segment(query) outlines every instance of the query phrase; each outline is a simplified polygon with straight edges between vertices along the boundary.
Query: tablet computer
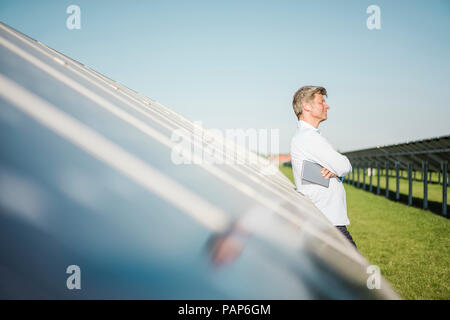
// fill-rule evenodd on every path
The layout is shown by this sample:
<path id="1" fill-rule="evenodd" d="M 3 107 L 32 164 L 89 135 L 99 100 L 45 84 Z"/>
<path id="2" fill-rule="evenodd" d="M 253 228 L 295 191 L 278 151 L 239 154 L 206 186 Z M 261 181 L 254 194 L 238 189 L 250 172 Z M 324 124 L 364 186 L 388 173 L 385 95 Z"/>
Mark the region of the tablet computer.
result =
<path id="1" fill-rule="evenodd" d="M 316 163 L 309 161 L 305 160 L 303 161 L 302 174 L 301 173 L 302 180 L 302 184 L 316 184 L 321 185 L 328 188 L 329 186 L 329 179 L 327 179 L 322 176 L 321 171 L 323 168 L 322 166 Z"/>

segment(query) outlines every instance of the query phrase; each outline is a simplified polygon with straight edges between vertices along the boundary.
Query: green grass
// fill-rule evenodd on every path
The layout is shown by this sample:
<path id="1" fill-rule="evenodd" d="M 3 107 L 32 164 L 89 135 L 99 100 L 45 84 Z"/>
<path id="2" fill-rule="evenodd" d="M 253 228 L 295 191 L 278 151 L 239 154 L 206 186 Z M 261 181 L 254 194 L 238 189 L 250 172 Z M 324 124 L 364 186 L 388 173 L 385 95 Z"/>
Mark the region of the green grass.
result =
<path id="1" fill-rule="evenodd" d="M 291 180 L 291 182 L 295 184 L 293 177 L 293 172 L 291 167 L 280 165 L 282 166 L 279 166 L 280 171 Z"/>
<path id="2" fill-rule="evenodd" d="M 382 275 L 388 280 L 399 295 L 406 299 L 450 299 L 450 223 L 448 219 L 428 211 L 408 206 L 362 190 L 344 183 L 347 196 L 348 214 L 351 224 L 348 228 L 358 246 L 359 251 L 373 264 L 380 267 Z M 281 171 L 292 181 L 292 169 L 288 167 L 280 167 Z"/>

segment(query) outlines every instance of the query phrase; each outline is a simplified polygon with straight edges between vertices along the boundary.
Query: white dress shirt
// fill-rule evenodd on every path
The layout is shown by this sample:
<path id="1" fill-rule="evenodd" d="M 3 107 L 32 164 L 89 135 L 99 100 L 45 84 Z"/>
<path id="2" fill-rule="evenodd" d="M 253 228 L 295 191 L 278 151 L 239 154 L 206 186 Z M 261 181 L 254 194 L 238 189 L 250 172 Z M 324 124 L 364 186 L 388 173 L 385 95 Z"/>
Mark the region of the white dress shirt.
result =
<path id="1" fill-rule="evenodd" d="M 346 196 L 344 187 L 341 181 L 336 177 L 330 179 L 328 188 L 315 184 L 302 184 L 301 176 L 303 160 L 311 161 L 319 164 L 339 177 L 347 175 L 352 169 L 351 164 L 347 157 L 342 155 L 336 151 L 320 133 L 319 129 L 315 128 L 307 122 L 299 120 L 297 130 L 291 141 L 291 159 L 295 183 L 298 191 L 310 199 L 315 205 L 328 219 L 334 225 L 350 225 L 347 215 Z"/>

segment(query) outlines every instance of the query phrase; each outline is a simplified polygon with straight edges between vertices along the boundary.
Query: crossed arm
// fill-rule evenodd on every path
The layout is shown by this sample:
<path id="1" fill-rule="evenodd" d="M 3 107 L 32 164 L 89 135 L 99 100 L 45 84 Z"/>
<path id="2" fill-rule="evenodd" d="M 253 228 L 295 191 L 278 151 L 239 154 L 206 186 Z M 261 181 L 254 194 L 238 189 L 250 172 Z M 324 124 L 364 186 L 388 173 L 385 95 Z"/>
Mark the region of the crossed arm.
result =
<path id="1" fill-rule="evenodd" d="M 323 167 L 322 171 L 322 175 L 327 179 L 334 177 L 339 177 L 346 176 L 352 169 L 351 164 L 347 157 L 334 150 L 334 148 L 330 145 L 326 139 L 321 136 L 310 136 L 308 142 L 303 145 L 306 149 L 306 151 L 311 155 L 315 162 L 319 163 Z"/>
<path id="2" fill-rule="evenodd" d="M 337 176 L 332 172 L 325 168 L 324 167 L 321 171 L 322 175 L 325 179 L 327 179 L 332 178 Z"/>

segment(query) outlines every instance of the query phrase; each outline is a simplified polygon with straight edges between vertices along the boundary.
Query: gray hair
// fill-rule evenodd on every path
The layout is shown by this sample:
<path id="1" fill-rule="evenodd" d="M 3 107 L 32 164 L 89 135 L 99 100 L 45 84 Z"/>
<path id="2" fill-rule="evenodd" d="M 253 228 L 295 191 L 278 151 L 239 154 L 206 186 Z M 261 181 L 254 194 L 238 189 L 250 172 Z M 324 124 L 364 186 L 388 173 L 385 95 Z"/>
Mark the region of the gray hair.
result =
<path id="1" fill-rule="evenodd" d="M 303 86 L 294 94 L 293 101 L 293 108 L 297 118 L 299 118 L 302 112 L 304 102 L 310 102 L 314 99 L 314 95 L 317 93 L 327 96 L 327 92 L 325 88 L 320 86 Z"/>

